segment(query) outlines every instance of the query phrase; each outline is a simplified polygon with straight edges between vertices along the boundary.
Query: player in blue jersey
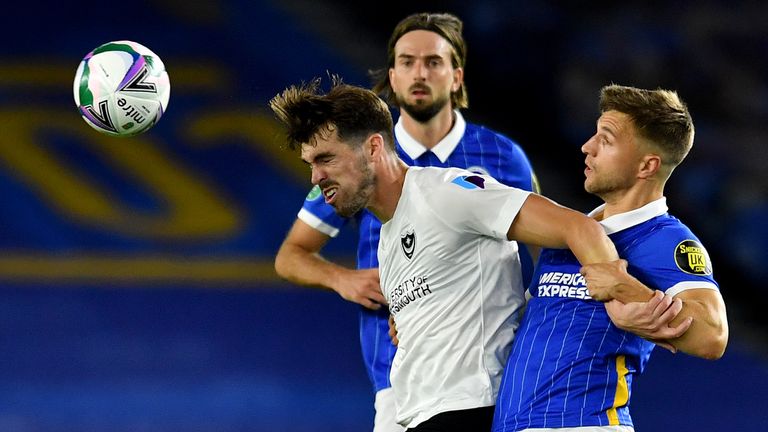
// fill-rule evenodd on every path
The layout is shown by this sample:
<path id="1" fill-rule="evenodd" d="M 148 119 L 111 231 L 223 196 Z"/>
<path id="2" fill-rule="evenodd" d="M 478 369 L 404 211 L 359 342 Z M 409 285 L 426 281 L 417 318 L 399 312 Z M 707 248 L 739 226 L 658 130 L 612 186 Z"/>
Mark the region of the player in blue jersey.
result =
<path id="1" fill-rule="evenodd" d="M 709 256 L 698 238 L 680 221 L 667 212 L 664 185 L 672 172 L 688 153 L 693 143 L 694 129 L 688 109 L 673 91 L 647 90 L 611 85 L 602 88 L 597 132 L 582 147 L 585 158 L 585 189 L 605 202 L 589 214 L 602 224 L 624 261 L 580 266 L 572 254 L 564 250 L 543 249 L 528 293 L 531 297 L 513 345 L 497 401 L 493 432 L 561 430 L 585 432 L 634 430 L 629 408 L 633 379 L 644 370 L 654 346 L 653 342 L 625 330 L 637 330 L 628 325 L 621 329 L 611 323 L 611 317 L 632 308 L 642 309 L 646 300 L 660 304 L 660 297 L 675 298 L 682 309 L 669 325 L 674 326 L 690 325 L 682 335 L 657 342 L 677 350 L 708 359 L 721 357 L 727 344 L 728 330 L 725 306 L 712 272 Z M 622 303 L 611 299 L 628 293 L 639 302 Z M 639 331 L 641 335 L 653 340 L 659 337 Z"/>
<path id="2" fill-rule="evenodd" d="M 394 130 L 398 156 L 410 166 L 460 167 L 492 176 L 505 184 L 529 191 L 536 190 L 536 182 L 529 161 L 520 146 L 507 137 L 482 126 L 465 121 L 459 109 L 468 107 L 468 100 L 464 80 L 466 45 L 462 35 L 462 22 L 455 15 L 421 13 L 408 16 L 395 27 L 388 44 L 388 68 L 373 74 L 376 81 L 374 90 L 399 109 L 400 115 Z M 360 304 L 360 341 L 365 365 L 376 394 L 375 400 L 376 414 L 374 431 L 378 432 L 403 431 L 395 422 L 394 405 L 389 374 L 396 349 L 388 335 L 388 311 L 379 285 L 377 249 L 381 224 L 367 209 L 346 218 L 338 215 L 325 201 L 318 188 L 314 188 L 307 197 L 297 219 L 278 252 L 275 264 L 278 274 L 295 283 L 333 289 L 343 298 Z M 335 236 L 350 219 L 355 220 L 359 233 L 356 270 L 346 268 L 321 258 L 319 253 L 330 238 Z M 529 280 L 532 269 L 530 255 L 521 247 L 524 274 Z"/>

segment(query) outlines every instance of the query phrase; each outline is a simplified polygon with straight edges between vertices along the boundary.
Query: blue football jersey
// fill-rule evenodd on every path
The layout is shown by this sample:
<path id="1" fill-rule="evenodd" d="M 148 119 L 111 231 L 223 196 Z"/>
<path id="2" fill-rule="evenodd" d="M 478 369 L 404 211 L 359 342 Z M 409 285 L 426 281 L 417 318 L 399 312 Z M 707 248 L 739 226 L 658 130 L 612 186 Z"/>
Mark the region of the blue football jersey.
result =
<path id="1" fill-rule="evenodd" d="M 519 145 L 510 139 L 482 126 L 466 122 L 456 110 L 456 122 L 448 135 L 429 151 L 407 134 L 399 121 L 395 128 L 396 147 L 399 156 L 410 166 L 428 166 L 465 168 L 475 172 L 489 175 L 507 185 L 530 191 L 536 187 L 536 181 L 529 160 Z M 375 311 L 361 307 L 360 316 L 360 341 L 365 365 L 375 391 L 390 387 L 389 375 L 396 348 L 391 342 L 388 333 L 388 323 L 389 311 L 385 308 Z M 357 255 L 357 268 L 362 269 L 378 267 L 377 252 L 381 222 L 365 208 L 354 217 L 359 231 Z M 332 207 L 326 204 L 318 189 L 308 195 L 299 214 L 303 221 L 330 236 L 335 236 L 348 220 L 337 215 Z M 523 270 L 523 280 L 526 286 L 531 277 L 533 268 L 530 256 L 521 244 L 521 262 Z"/>
<path id="2" fill-rule="evenodd" d="M 493 431 L 517 431 L 521 429 L 619 425 L 633 426 L 629 408 L 633 378 L 642 372 L 655 345 L 633 334 L 619 329 L 612 324 L 603 304 L 591 299 L 580 271 L 580 264 L 569 250 L 544 249 L 540 255 L 528 293 L 531 297 L 514 341 L 497 399 Z M 634 211 L 610 217 L 602 222 L 620 256 L 628 261 L 630 273 L 646 285 L 673 295 L 690 288 L 720 289 L 713 278 L 709 257 L 699 241 L 684 224 L 667 213 L 665 199 L 660 199 Z"/>

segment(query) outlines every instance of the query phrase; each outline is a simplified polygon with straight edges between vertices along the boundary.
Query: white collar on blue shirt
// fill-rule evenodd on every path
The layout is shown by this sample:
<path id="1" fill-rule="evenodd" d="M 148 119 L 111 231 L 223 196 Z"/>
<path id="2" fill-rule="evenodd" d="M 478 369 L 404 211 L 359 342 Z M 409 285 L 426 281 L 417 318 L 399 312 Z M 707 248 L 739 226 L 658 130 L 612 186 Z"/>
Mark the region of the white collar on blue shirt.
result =
<path id="1" fill-rule="evenodd" d="M 667 212 L 668 208 L 666 204 L 666 197 L 662 197 L 649 203 L 642 207 L 627 212 L 614 215 L 600 221 L 607 234 L 612 234 L 634 226 L 661 215 Z M 604 211 L 605 203 L 588 214 L 588 216 L 593 217 L 600 214 Z"/>
<path id="2" fill-rule="evenodd" d="M 462 115 L 458 110 L 454 110 L 455 120 L 453 127 L 446 136 L 431 149 L 441 162 L 445 163 L 448 158 L 458 145 L 464 134 L 466 127 L 466 123 Z M 395 126 L 395 136 L 399 145 L 408 156 L 414 160 L 425 153 L 430 150 L 411 136 L 405 129 L 402 123 L 402 116 Z"/>

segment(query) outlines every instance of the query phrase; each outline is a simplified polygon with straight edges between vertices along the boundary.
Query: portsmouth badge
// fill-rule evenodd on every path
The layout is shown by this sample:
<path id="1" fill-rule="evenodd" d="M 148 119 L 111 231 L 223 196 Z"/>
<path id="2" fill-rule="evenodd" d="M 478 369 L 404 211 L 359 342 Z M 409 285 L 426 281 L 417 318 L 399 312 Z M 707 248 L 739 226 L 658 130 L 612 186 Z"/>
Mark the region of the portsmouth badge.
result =
<path id="1" fill-rule="evenodd" d="M 401 248 L 407 259 L 411 259 L 414 255 L 416 239 L 415 232 L 412 230 L 410 230 L 401 235 Z"/>

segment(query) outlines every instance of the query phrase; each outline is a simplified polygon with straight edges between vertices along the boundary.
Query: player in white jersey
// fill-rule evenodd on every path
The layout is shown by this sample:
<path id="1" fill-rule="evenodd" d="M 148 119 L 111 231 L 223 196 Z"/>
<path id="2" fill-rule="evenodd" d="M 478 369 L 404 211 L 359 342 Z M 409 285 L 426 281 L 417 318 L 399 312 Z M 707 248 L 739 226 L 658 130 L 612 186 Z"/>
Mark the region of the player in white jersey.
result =
<path id="1" fill-rule="evenodd" d="M 674 297 L 681 311 L 671 322 L 671 326 L 690 325 L 682 335 L 659 341 L 672 349 L 709 359 L 716 359 L 723 355 L 728 340 L 728 327 L 725 306 L 714 278 L 708 255 L 701 243 L 683 223 L 668 214 L 663 192 L 666 181 L 690 150 L 694 134 L 693 123 L 687 108 L 673 91 L 647 90 L 611 85 L 602 89 L 597 133 L 581 147 L 586 157 L 585 190 L 601 197 L 605 203 L 590 214 L 604 226 L 625 261 L 592 264 L 581 267 L 569 251 L 544 249 L 541 254 L 529 292 L 531 296 L 504 373 L 494 419 L 493 432 L 541 431 L 606 432 L 632 431 L 634 426 L 629 411 L 633 379 L 643 371 L 655 345 L 628 330 L 652 340 L 664 337 L 652 332 L 648 333 L 627 325 L 614 326 L 616 313 L 635 308 L 646 310 L 642 304 L 611 300 L 617 293 L 628 290 L 638 293 L 640 300 Z"/>
<path id="2" fill-rule="evenodd" d="M 319 186 L 326 201 L 342 216 L 348 216 L 366 208 L 385 224 L 391 222 L 393 227 L 404 227 L 409 223 L 398 215 L 411 215 L 413 208 L 425 205 L 419 201 L 442 200 L 439 212 L 432 211 L 433 225 L 456 233 L 452 241 L 431 241 L 414 232 L 387 232 L 379 251 L 387 256 L 378 269 L 386 282 L 382 289 L 394 310 L 404 319 L 400 343 L 407 349 L 392 367 L 408 376 L 393 386 L 397 403 L 399 421 L 410 431 L 438 430 L 445 431 L 487 430 L 490 426 L 500 367 L 503 362 L 503 339 L 512 337 L 517 301 L 511 295 L 504 306 L 482 301 L 486 282 L 502 279 L 506 270 L 492 264 L 501 256 L 488 254 L 484 248 L 494 242 L 502 243 L 514 240 L 546 247 L 571 249 L 582 264 L 609 262 L 618 258 L 615 248 L 597 222 L 580 213 L 558 205 L 544 197 L 501 185 L 489 177 L 455 170 L 434 168 L 410 168 L 397 156 L 393 143 L 391 115 L 385 103 L 369 90 L 336 82 L 326 94 L 319 93 L 319 79 L 304 85 L 289 87 L 269 102 L 277 118 L 287 126 L 288 149 L 301 148 L 301 158 L 311 167 L 311 182 Z M 472 285 L 479 276 L 473 275 L 469 281 L 457 281 L 456 277 L 468 277 L 466 269 L 455 262 L 460 257 L 474 257 L 475 272 L 480 272 L 480 286 Z M 456 323 L 488 312 L 487 327 L 457 331 Z M 443 358 L 462 367 L 441 371 Z M 467 288 L 474 288 L 474 309 L 465 296 Z M 391 250 L 400 247 L 406 259 L 397 261 Z M 444 311 L 441 304 L 452 298 L 458 303 Z M 482 331 L 481 338 L 470 338 L 472 331 Z M 438 347 L 431 338 L 439 338 L 444 342 Z M 440 183 L 439 191 L 428 186 Z M 429 341 L 425 346 L 411 341 Z M 419 223 L 418 230 L 428 228 Z M 620 298 L 626 302 L 635 297 Z M 421 249 L 421 241 L 429 250 Z"/>
<path id="3" fill-rule="evenodd" d="M 411 166 L 459 167 L 489 175 L 507 185 L 527 190 L 537 190 L 532 168 L 522 147 L 508 137 L 484 126 L 465 120 L 461 110 L 468 107 L 469 102 L 464 81 L 466 44 L 462 35 L 463 22 L 456 16 L 446 13 L 416 13 L 406 17 L 395 26 L 387 46 L 386 67 L 371 73 L 375 83 L 373 90 L 400 112 L 394 130 L 396 149 L 405 163 Z M 303 204 L 296 221 L 284 240 L 275 258 L 275 269 L 280 276 L 293 283 L 332 289 L 343 298 L 360 304 L 359 333 L 362 358 L 375 394 L 374 432 L 403 432 L 395 419 L 394 398 L 389 377 L 396 348 L 387 336 L 389 312 L 379 286 L 377 250 L 381 222 L 366 209 L 346 219 L 338 216 L 332 206 L 325 203 L 318 187 L 313 187 Z M 327 242 L 347 224 L 355 225 L 358 235 L 356 269 L 350 269 L 323 258 L 321 254 Z M 521 246 L 520 255 L 524 280 L 529 281 L 533 266 L 528 250 Z"/>

